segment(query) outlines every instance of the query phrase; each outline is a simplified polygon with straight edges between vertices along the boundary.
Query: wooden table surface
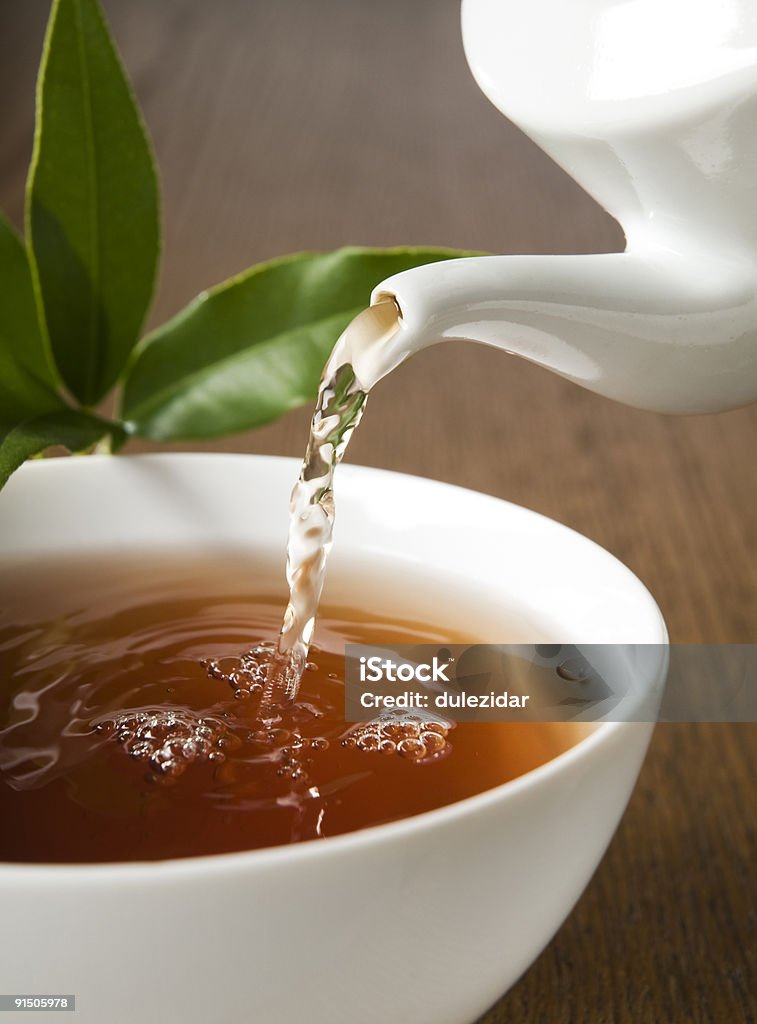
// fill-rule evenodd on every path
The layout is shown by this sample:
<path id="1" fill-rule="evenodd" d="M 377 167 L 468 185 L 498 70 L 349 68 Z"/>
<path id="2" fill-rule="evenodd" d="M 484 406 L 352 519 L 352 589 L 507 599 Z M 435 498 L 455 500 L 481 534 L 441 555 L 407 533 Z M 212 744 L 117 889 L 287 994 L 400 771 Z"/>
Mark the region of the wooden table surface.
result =
<path id="1" fill-rule="evenodd" d="M 476 89 L 462 57 L 456 0 L 216 0 L 106 0 L 105 4 L 151 128 L 162 170 L 167 236 L 155 321 L 166 318 L 199 290 L 259 260 L 294 250 L 353 244 L 430 243 L 502 252 L 561 253 L 619 250 L 624 240 L 617 225 L 513 126 L 500 117 Z M 659 601 L 675 642 L 754 642 L 757 638 L 756 407 L 709 418 L 669 418 L 620 407 L 525 363 L 482 347 L 450 343 L 421 354 L 378 389 L 350 455 L 357 462 L 439 478 L 510 499 L 564 522 L 604 545 L 637 572 Z M 658 727 L 636 793 L 606 858 L 570 918 L 538 962 L 480 1023 L 611 1024 L 729 1024 L 756 1019 L 754 861 L 756 820 L 753 725 L 670 725 Z M 31 137 L 34 77 L 47 5 L 40 0 L 0 0 L 0 205 L 18 222 Z M 268 428 L 208 447 L 301 455 L 307 415 L 303 410 Z"/>

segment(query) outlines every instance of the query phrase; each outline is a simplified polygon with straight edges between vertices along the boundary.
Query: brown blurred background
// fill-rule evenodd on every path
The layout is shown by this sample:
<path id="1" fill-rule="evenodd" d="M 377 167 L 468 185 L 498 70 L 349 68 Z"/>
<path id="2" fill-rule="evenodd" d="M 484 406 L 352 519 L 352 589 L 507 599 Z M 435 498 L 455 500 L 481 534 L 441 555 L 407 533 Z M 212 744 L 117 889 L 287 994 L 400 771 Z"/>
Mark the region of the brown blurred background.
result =
<path id="1" fill-rule="evenodd" d="M 621 229 L 478 92 L 463 61 L 457 0 L 215 0 L 103 0 L 153 136 L 162 175 L 166 232 L 163 269 L 152 321 L 165 320 L 198 291 L 262 259 L 295 250 L 353 244 L 438 244 L 508 253 L 612 252 L 624 246 Z M 651 587 L 678 642 L 753 642 L 757 640 L 756 407 L 709 418 L 667 418 L 614 405 L 523 362 L 479 346 L 448 343 L 419 355 L 378 389 L 349 455 L 353 461 L 434 477 L 492 493 L 538 510 L 587 534 L 625 561 Z M 754 726 L 665 726 L 658 728 L 637 792 L 608 856 L 571 918 L 542 958 L 486 1018 L 487 1022 L 654 1024 L 751 1020 L 755 1007 L 746 960 L 757 922 L 750 890 L 755 835 Z M 0 0 L 0 206 L 19 224 L 32 134 L 34 81 L 48 4 L 42 0 Z M 304 409 L 263 430 L 209 446 L 216 449 L 301 455 L 308 412 Z"/>

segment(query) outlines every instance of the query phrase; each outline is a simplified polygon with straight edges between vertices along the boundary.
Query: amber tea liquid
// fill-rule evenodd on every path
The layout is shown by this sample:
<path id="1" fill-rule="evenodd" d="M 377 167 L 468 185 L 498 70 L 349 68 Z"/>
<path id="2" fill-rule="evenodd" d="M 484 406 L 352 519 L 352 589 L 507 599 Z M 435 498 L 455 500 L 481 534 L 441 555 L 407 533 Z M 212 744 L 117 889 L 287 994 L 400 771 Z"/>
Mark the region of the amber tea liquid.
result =
<path id="1" fill-rule="evenodd" d="M 554 757 L 578 738 L 566 725 L 465 723 L 449 728 L 409 721 L 380 739 L 343 720 L 343 644 L 467 642 L 472 638 L 434 625 L 377 619 L 359 608 L 324 605 L 296 700 L 271 714 L 261 711 L 262 689 L 251 674 L 236 677 L 228 668 L 254 635 L 260 652 L 273 651 L 279 630 L 282 596 L 245 556 L 145 556 L 12 565 L 0 570 L 0 861 L 24 862 L 99 862 L 161 859 L 248 850 L 332 836 L 438 808 L 509 780 Z"/>

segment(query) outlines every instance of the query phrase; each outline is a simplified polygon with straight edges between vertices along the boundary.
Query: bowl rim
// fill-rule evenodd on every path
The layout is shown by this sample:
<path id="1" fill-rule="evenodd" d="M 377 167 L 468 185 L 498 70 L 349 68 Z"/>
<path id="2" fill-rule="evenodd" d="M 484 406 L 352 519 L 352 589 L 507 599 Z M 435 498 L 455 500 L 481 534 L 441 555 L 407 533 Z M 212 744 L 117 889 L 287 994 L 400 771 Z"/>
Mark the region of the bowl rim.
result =
<path id="1" fill-rule="evenodd" d="M 298 862 L 306 864 L 314 858 L 351 853 L 372 845 L 401 841 L 425 830 L 453 825 L 461 819 L 491 810 L 497 804 L 520 799 L 528 790 L 548 784 L 555 776 L 593 756 L 597 750 L 623 739 L 624 733 L 652 727 L 640 722 L 600 722 L 584 737 L 557 756 L 527 772 L 490 789 L 425 812 L 334 836 L 251 850 L 167 859 L 163 860 L 59 863 L 0 862 L 0 885 L 56 885 L 61 882 L 76 882 L 83 885 L 137 884 L 250 872 Z M 666 675 L 668 634 L 661 612 L 647 588 L 625 564 L 591 539 L 550 517 L 500 498 L 468 488 L 410 474 L 349 464 L 339 468 L 342 478 L 373 474 L 434 490 L 455 491 L 462 500 L 497 504 L 520 516 L 531 518 L 546 529 L 562 531 L 574 541 L 592 546 L 601 557 L 616 564 L 635 585 L 636 595 L 659 620 L 659 638 L 644 642 L 659 645 L 660 655 L 647 686 L 658 684 Z M 301 461 L 290 457 L 237 453 L 165 452 L 118 455 L 93 455 L 72 463 L 78 472 L 92 472 L 103 461 L 112 466 L 131 461 L 187 463 L 205 461 L 243 460 L 261 465 L 285 465 L 293 470 L 293 480 Z M 70 459 L 54 459 L 26 463 L 16 475 L 59 473 Z"/>

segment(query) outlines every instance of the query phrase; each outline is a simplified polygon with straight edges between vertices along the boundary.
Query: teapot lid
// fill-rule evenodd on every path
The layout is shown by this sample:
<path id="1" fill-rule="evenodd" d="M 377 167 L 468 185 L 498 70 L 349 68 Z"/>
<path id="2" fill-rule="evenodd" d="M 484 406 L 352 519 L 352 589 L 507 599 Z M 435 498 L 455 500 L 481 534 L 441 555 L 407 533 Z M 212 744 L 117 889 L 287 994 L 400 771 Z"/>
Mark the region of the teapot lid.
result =
<path id="1" fill-rule="evenodd" d="M 726 3 L 716 0 L 604 0 L 531 0 L 527 3 L 504 3 L 499 0 L 463 0 L 462 21 L 466 56 L 480 87 L 500 110 L 522 126 L 549 133 L 601 134 L 602 128 L 659 124 L 665 120 L 684 120 L 704 110 L 757 92 L 757 5 L 744 0 Z"/>

